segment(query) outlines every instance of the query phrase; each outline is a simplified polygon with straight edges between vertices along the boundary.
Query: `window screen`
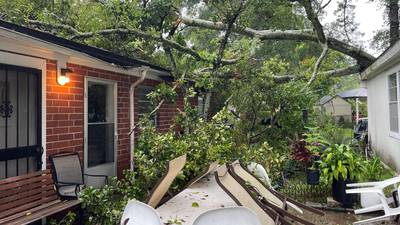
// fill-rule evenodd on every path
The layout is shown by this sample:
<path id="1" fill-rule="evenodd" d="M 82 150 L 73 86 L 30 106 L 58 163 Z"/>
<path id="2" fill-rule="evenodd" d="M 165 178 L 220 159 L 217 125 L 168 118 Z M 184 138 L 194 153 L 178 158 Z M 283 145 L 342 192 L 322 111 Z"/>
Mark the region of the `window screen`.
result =
<path id="1" fill-rule="evenodd" d="M 398 96 L 398 86 L 399 82 L 397 76 L 397 74 L 391 74 L 389 77 L 389 105 L 390 125 L 390 131 L 392 132 L 399 133 L 399 118 L 398 105 L 399 101 Z"/>

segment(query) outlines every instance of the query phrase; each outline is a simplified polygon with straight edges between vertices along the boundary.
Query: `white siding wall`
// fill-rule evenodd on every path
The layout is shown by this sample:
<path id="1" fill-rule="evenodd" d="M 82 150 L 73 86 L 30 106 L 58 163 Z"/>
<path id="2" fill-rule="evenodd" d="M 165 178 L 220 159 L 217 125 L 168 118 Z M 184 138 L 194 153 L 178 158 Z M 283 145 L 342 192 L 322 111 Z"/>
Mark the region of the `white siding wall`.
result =
<path id="1" fill-rule="evenodd" d="M 368 97 L 368 109 L 369 137 L 373 148 L 381 157 L 383 161 L 397 170 L 397 172 L 400 172 L 400 139 L 390 136 L 389 121 L 388 84 L 388 76 L 391 74 L 400 70 L 400 64 L 387 70 L 374 78 L 367 81 Z"/>

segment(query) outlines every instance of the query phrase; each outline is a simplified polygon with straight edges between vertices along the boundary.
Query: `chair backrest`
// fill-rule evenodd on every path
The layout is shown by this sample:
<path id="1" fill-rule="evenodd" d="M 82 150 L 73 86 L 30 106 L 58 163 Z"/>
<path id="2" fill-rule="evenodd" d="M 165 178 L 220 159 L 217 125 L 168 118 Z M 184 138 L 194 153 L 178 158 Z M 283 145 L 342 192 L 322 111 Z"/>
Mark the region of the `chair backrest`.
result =
<path id="1" fill-rule="evenodd" d="M 239 161 L 234 161 L 231 165 L 232 170 L 235 174 L 255 188 L 259 193 L 259 194 L 271 203 L 275 204 L 277 206 L 282 208 L 284 205 L 283 201 L 277 196 L 274 193 L 272 189 L 268 188 L 259 180 L 252 174 L 250 172 L 243 168 Z"/>
<path id="2" fill-rule="evenodd" d="M 84 184 L 83 170 L 82 169 L 78 153 L 67 153 L 65 154 L 53 155 L 49 157 L 51 162 L 53 177 L 55 181 L 56 185 L 58 183 L 65 183 Z"/>
<path id="3" fill-rule="evenodd" d="M 57 193 L 55 192 L 51 175 L 49 170 L 44 170 L 15 177 L 8 178 L 0 181 L 0 224 L 6 224 L 6 222 L 3 223 L 3 219 L 11 215 L 17 216 L 27 210 L 49 203 L 58 199 Z"/>
<path id="4" fill-rule="evenodd" d="M 258 202 L 254 200 L 250 193 L 245 190 L 241 185 L 241 184 L 237 182 L 231 174 L 230 174 L 226 165 L 222 165 L 215 171 L 215 177 L 217 182 L 226 193 L 240 206 L 246 207 L 256 214 L 260 221 L 262 225 L 274 225 L 275 223 L 273 216 L 275 215 L 267 213 Z"/>
<path id="5" fill-rule="evenodd" d="M 232 207 L 222 208 L 210 210 L 202 214 L 194 221 L 193 225 L 235 225 L 233 224 L 242 225 L 261 225 L 261 223 L 257 216 L 252 211 L 245 207 L 238 206 L 236 207 Z"/>
<path id="6" fill-rule="evenodd" d="M 129 201 L 124 210 L 121 220 L 120 225 L 162 225 L 162 223 L 158 214 L 153 208 L 146 204 L 135 200 L 130 200 L 132 201 Z"/>
<path id="7" fill-rule="evenodd" d="M 164 175 L 157 183 L 153 188 L 151 191 L 146 203 L 152 207 L 156 208 L 163 197 L 167 192 L 170 187 L 170 186 L 176 177 L 180 172 L 185 165 L 186 161 L 186 154 L 172 160 L 168 162 L 165 174 Z"/>

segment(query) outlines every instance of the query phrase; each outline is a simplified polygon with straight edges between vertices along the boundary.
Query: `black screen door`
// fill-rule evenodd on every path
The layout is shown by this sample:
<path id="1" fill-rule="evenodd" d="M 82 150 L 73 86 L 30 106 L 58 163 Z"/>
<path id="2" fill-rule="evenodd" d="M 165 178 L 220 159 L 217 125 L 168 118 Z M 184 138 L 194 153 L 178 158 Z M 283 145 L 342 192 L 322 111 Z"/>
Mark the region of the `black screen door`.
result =
<path id="1" fill-rule="evenodd" d="M 41 168 L 41 156 L 42 155 L 41 144 L 41 71 L 33 69 L 0 64 L 0 179 L 16 176 L 35 171 Z"/>

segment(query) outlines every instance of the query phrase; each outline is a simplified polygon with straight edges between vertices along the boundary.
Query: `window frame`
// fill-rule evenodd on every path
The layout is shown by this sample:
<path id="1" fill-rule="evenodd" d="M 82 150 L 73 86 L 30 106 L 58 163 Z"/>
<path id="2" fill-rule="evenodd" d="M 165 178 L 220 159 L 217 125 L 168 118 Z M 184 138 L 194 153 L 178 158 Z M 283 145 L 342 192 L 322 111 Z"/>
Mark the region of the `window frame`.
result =
<path id="1" fill-rule="evenodd" d="M 388 101 L 387 104 L 388 108 L 389 128 L 389 136 L 393 138 L 400 139 L 400 72 L 398 71 L 399 72 L 390 73 L 387 77 L 387 92 L 388 96 L 387 97 Z M 393 75 L 395 75 L 396 79 L 396 83 L 397 99 L 397 105 L 398 131 L 396 132 L 392 131 L 390 126 L 391 126 L 390 107 L 391 102 L 390 99 L 390 77 Z"/>

